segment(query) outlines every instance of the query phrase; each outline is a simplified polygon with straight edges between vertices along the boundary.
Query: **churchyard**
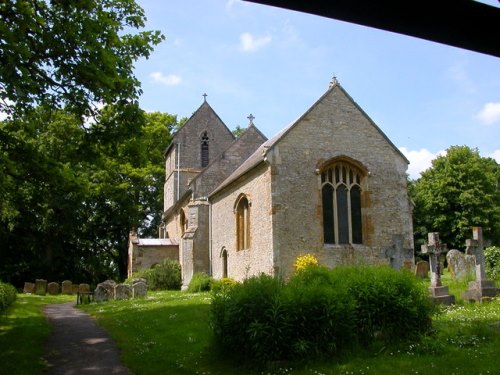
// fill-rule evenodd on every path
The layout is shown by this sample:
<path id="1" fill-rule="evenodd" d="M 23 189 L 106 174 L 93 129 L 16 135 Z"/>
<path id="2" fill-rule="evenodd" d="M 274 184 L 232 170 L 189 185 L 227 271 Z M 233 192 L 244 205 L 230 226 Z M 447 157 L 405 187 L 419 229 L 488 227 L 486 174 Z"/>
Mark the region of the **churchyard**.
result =
<path id="1" fill-rule="evenodd" d="M 372 374 L 388 373 L 409 374 L 494 374 L 500 367 L 498 352 L 500 345 L 500 300 L 496 298 L 486 303 L 471 303 L 463 301 L 462 294 L 468 287 L 467 280 L 455 282 L 446 270 L 440 279 L 457 298 L 455 305 L 447 306 L 441 305 L 432 315 L 432 332 L 418 340 L 410 340 L 383 346 L 374 345 L 358 351 L 342 353 L 333 357 L 306 362 L 282 361 L 267 363 L 242 363 L 214 349 L 209 318 L 210 314 L 211 294 L 207 292 L 191 293 L 176 291 L 149 292 L 145 298 L 125 300 L 118 300 L 80 305 L 83 310 L 96 317 L 99 323 L 109 331 L 122 351 L 123 361 L 134 373 L 147 374 L 271 374 Z M 0 316 L 0 374 L 42 374 L 43 362 L 40 358 L 44 341 L 49 333 L 47 322 L 41 312 L 42 304 L 74 300 L 74 295 L 43 296 L 20 294 L 13 306 Z M 428 276 L 420 281 L 425 289 L 430 285 L 431 280 Z"/>

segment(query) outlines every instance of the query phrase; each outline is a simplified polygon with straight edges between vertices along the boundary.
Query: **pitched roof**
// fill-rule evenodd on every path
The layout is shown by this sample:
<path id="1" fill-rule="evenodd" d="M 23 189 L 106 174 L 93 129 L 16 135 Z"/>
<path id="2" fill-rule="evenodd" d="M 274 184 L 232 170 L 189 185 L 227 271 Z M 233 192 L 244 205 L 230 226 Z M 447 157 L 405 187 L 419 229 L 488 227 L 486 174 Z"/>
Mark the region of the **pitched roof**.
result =
<path id="1" fill-rule="evenodd" d="M 209 197 L 214 195 L 239 178 L 260 164 L 265 161 L 267 152 L 282 139 L 305 117 L 332 91 L 336 89 L 340 90 L 356 107 L 369 121 L 371 125 L 375 128 L 394 150 L 409 164 L 408 160 L 404 155 L 392 142 L 375 123 L 365 112 L 352 98 L 335 79 L 327 91 L 302 115 L 300 117 L 263 144 L 238 168 L 211 193 Z"/>
<path id="2" fill-rule="evenodd" d="M 232 134 L 231 130 L 228 128 L 219 116 L 213 109 L 206 99 L 200 106 L 189 118 L 181 127 L 177 129 L 177 130 L 172 137 L 170 144 L 167 147 L 164 152 L 164 157 L 167 154 L 176 142 L 176 138 L 180 133 L 182 131 L 187 127 L 189 127 L 189 124 L 194 121 L 197 116 L 202 110 L 207 109 L 212 112 L 214 116 L 218 119 L 223 126 L 224 126 L 228 133 Z"/>

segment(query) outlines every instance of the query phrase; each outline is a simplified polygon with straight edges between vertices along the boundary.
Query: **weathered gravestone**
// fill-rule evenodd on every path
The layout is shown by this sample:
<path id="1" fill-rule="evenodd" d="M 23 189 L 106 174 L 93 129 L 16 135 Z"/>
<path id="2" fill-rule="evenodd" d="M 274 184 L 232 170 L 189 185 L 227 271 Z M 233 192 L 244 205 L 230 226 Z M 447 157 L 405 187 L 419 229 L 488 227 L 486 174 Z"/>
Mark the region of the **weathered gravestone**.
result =
<path id="1" fill-rule="evenodd" d="M 48 294 L 52 295 L 56 295 L 60 293 L 60 286 L 58 283 L 54 282 L 49 282 L 47 286 L 47 290 Z"/>
<path id="2" fill-rule="evenodd" d="M 466 246 L 472 253 L 475 257 L 475 281 L 469 283 L 469 289 L 464 292 L 462 296 L 464 300 L 481 302 L 486 299 L 496 296 L 497 292 L 494 281 L 487 280 L 486 277 L 485 270 L 484 247 L 481 227 L 473 227 L 473 239 L 466 239 Z"/>
<path id="3" fill-rule="evenodd" d="M 126 284 L 117 284 L 114 290 L 115 294 L 115 299 L 118 300 L 130 299 L 132 296 L 132 288 L 130 285 Z"/>
<path id="4" fill-rule="evenodd" d="M 147 285 L 145 282 L 139 281 L 137 282 L 135 282 L 132 287 L 133 291 L 133 298 L 138 298 L 146 296 L 147 292 Z"/>
<path id="5" fill-rule="evenodd" d="M 71 281 L 67 280 L 66 280 L 62 282 L 62 289 L 61 293 L 64 294 L 73 294 L 72 283 Z"/>
<path id="6" fill-rule="evenodd" d="M 397 270 L 408 267 L 408 262 L 411 270 L 411 263 L 408 259 L 413 259 L 413 249 L 404 249 L 403 244 L 404 239 L 402 234 L 395 234 L 392 238 L 392 245 L 385 249 L 384 249 L 386 258 L 389 258 L 391 267 Z"/>
<path id="7" fill-rule="evenodd" d="M 434 302 L 434 303 L 445 304 L 449 305 L 455 302 L 455 296 L 449 294 L 448 287 L 441 284 L 441 264 L 440 259 L 442 248 L 445 250 L 446 246 L 441 244 L 439 238 L 439 233 L 435 232 L 428 233 L 428 244 L 420 246 L 422 253 L 429 255 L 430 268 L 431 274 L 431 286 L 429 287 L 429 291 Z"/>
<path id="8" fill-rule="evenodd" d="M 24 293 L 33 294 L 35 292 L 35 288 L 36 284 L 28 282 L 25 282 L 24 285 L 23 291 Z"/>
<path id="9" fill-rule="evenodd" d="M 40 295 L 46 295 L 47 291 L 47 281 L 43 279 L 36 279 L 35 284 L 35 294 Z"/>
<path id="10" fill-rule="evenodd" d="M 107 288 L 101 284 L 98 284 L 94 292 L 94 301 L 96 302 L 100 302 L 107 301 L 111 299 L 113 299 L 113 295 L 109 290 L 109 288 Z"/>
<path id="11" fill-rule="evenodd" d="M 80 285 L 78 284 L 72 284 L 72 294 L 77 294 L 79 291 Z"/>
<path id="12" fill-rule="evenodd" d="M 425 278 L 428 276 L 429 268 L 429 263 L 426 261 L 418 261 L 416 264 L 415 271 L 415 275 L 420 278 Z"/>
<path id="13" fill-rule="evenodd" d="M 455 249 L 451 249 L 446 255 L 448 265 L 448 269 L 450 273 L 454 279 L 461 280 L 474 275 L 475 269 L 475 259 L 473 255 L 468 255 L 463 253 Z"/>
<path id="14" fill-rule="evenodd" d="M 111 300 L 115 298 L 115 290 L 116 284 L 117 283 L 112 280 L 107 280 L 103 282 L 98 284 L 95 291 L 94 292 L 94 301 L 98 301 L 96 302 L 102 301 Z"/>

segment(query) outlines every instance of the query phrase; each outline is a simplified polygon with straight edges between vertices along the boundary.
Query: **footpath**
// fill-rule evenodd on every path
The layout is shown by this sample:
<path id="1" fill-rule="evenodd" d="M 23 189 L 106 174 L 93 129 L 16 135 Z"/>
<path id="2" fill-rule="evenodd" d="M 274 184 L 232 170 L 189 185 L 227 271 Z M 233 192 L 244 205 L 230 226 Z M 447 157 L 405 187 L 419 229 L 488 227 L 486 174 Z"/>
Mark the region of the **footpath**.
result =
<path id="1" fill-rule="evenodd" d="M 118 349 L 106 331 L 99 327 L 92 317 L 80 310 L 74 307 L 74 302 L 60 304 L 53 304 L 45 306 L 44 311 L 52 327 L 52 331 L 45 346 L 45 359 L 49 366 L 44 375 L 133 375 L 131 371 L 121 364 Z"/>

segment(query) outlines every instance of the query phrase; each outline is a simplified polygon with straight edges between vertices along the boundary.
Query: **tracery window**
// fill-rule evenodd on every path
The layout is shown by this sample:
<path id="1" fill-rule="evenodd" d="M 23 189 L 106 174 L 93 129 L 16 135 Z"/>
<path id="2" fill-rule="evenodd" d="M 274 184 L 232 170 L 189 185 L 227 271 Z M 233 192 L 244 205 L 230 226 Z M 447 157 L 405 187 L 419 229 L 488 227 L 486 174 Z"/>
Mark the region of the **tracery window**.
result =
<path id="1" fill-rule="evenodd" d="M 321 173 L 323 220 L 324 242 L 328 244 L 349 244 L 347 243 L 361 244 L 363 239 L 362 234 L 362 226 L 361 183 L 363 175 L 359 169 L 348 163 L 343 161 L 333 164 Z"/>
<path id="2" fill-rule="evenodd" d="M 249 249 L 250 245 L 250 217 L 249 204 L 248 200 L 246 196 L 242 195 L 237 202 L 235 211 L 236 215 L 236 246 L 237 250 Z"/>
<path id="3" fill-rule="evenodd" d="M 208 166 L 209 162 L 209 138 L 207 132 L 205 131 L 202 136 L 201 139 L 201 166 L 204 167 Z"/>

